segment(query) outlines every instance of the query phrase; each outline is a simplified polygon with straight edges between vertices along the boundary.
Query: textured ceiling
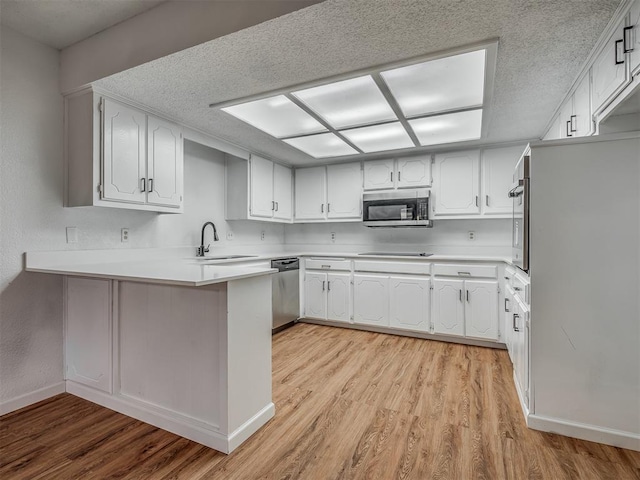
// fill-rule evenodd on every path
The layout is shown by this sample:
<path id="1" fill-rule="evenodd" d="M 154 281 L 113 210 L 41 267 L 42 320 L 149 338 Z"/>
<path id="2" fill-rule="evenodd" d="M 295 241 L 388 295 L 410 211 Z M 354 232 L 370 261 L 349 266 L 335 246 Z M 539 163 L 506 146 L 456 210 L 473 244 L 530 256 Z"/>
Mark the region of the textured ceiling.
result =
<path id="1" fill-rule="evenodd" d="M 319 4 L 148 63 L 97 82 L 99 86 L 152 107 L 182 122 L 272 158 L 293 164 L 318 163 L 315 159 L 207 105 L 365 68 L 497 38 L 499 45 L 493 98 L 484 111 L 489 133 L 480 143 L 491 143 L 540 137 L 544 128 L 621 0 L 464 0 L 328 0 Z"/>
<path id="2" fill-rule="evenodd" d="M 7 26 L 56 49 L 62 49 L 127 19 L 153 8 L 165 0 L 0 0 L 1 24 Z"/>

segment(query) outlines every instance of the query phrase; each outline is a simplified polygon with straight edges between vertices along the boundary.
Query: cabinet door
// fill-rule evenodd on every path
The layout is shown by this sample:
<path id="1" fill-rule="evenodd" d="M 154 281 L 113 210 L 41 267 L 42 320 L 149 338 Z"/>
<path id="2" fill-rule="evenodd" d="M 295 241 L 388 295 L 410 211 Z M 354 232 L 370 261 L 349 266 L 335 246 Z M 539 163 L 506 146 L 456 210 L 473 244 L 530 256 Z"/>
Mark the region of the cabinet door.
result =
<path id="1" fill-rule="evenodd" d="M 479 150 L 442 154 L 436 155 L 435 160 L 434 183 L 435 199 L 432 199 L 435 215 L 471 215 L 480 213 L 479 194 Z"/>
<path id="2" fill-rule="evenodd" d="M 426 332 L 429 330 L 430 291 L 430 283 L 428 279 L 416 277 L 390 276 L 390 326 L 397 328 Z"/>
<path id="3" fill-rule="evenodd" d="M 358 162 L 339 165 L 331 165 L 327 167 L 327 218 L 361 218 L 362 196 L 362 177 L 361 164 Z"/>
<path id="4" fill-rule="evenodd" d="M 146 203 L 146 115 L 138 110 L 120 104 L 109 99 L 103 99 L 103 189 L 101 198 L 108 200 L 115 200 L 134 203 Z"/>
<path id="5" fill-rule="evenodd" d="M 364 190 L 394 189 L 395 181 L 394 167 L 395 163 L 393 159 L 386 160 L 383 160 L 364 162 Z"/>
<path id="6" fill-rule="evenodd" d="M 482 155 L 483 185 L 483 214 L 511 214 L 512 210 L 512 199 L 508 197 L 508 193 L 512 186 L 515 166 L 525 147 L 513 147 L 484 150 Z"/>
<path id="7" fill-rule="evenodd" d="M 275 207 L 274 218 L 286 220 L 292 220 L 292 204 L 293 200 L 292 189 L 292 169 L 274 163 L 273 190 L 274 188 L 273 195 L 275 203 Z"/>
<path id="8" fill-rule="evenodd" d="M 560 128 L 561 124 L 560 115 L 557 115 L 549 129 L 543 138 L 543 140 L 552 140 L 556 139 L 561 138 L 561 132 Z"/>
<path id="9" fill-rule="evenodd" d="M 504 333 L 504 340 L 512 363 L 514 358 L 513 346 L 514 338 L 513 340 L 512 316 L 514 308 L 514 293 L 510 286 L 507 286 L 505 290 L 504 301 L 504 305 L 502 306 L 503 314 L 503 326 L 502 330 Z"/>
<path id="10" fill-rule="evenodd" d="M 433 282 L 434 287 L 432 320 L 434 333 L 446 334 L 460 336 L 464 336 L 464 302 L 463 298 L 464 290 L 464 280 L 455 280 L 435 279 Z"/>
<path id="11" fill-rule="evenodd" d="M 573 103 L 573 96 L 569 97 L 562 106 L 560 112 L 560 128 L 561 138 L 569 138 L 574 136 L 573 130 L 574 124 L 571 119 L 574 113 Z"/>
<path id="12" fill-rule="evenodd" d="M 295 220 L 321 220 L 326 218 L 326 171 L 325 167 L 314 167 L 310 168 L 295 169 Z"/>
<path id="13" fill-rule="evenodd" d="M 397 159 L 397 188 L 416 188 L 427 187 L 431 185 L 431 155 L 403 158 Z"/>
<path id="14" fill-rule="evenodd" d="M 348 322 L 350 321 L 350 276 L 347 272 L 342 274 L 327 274 L 327 319 Z"/>
<path id="15" fill-rule="evenodd" d="M 632 49 L 629 57 L 631 72 L 632 76 L 640 75 L 640 0 L 636 0 L 631 8 L 630 15 L 630 21 L 629 25 L 633 27 L 626 32 L 628 47 Z"/>
<path id="16" fill-rule="evenodd" d="M 152 116 L 147 116 L 147 146 L 148 150 L 147 177 L 147 203 L 172 207 L 180 207 L 182 203 L 183 187 L 183 143 L 181 127 Z"/>
<path id="17" fill-rule="evenodd" d="M 354 274 L 354 323 L 370 325 L 385 326 L 389 325 L 389 276 Z"/>
<path id="18" fill-rule="evenodd" d="M 626 55 L 623 52 L 623 41 L 622 43 L 624 22 L 622 22 L 616 29 L 615 33 L 609 40 L 602 51 L 596 58 L 592 66 L 593 95 L 592 96 L 594 112 L 601 111 L 607 106 L 611 99 L 616 95 L 625 87 L 629 80 L 627 76 L 627 66 L 625 60 Z M 621 62 L 617 64 L 616 61 Z"/>
<path id="19" fill-rule="evenodd" d="M 465 299 L 466 303 L 465 314 L 465 332 L 467 337 L 472 337 L 481 339 L 494 340 L 498 340 L 498 330 L 499 318 L 497 309 L 498 305 L 498 285 L 496 281 L 473 280 L 465 280 Z"/>
<path id="20" fill-rule="evenodd" d="M 573 119 L 575 131 L 573 135 L 579 137 L 590 135 L 593 133 L 593 126 L 591 106 L 591 79 L 589 71 L 582 80 L 575 91 L 573 96 L 574 100 L 574 119 Z"/>
<path id="21" fill-rule="evenodd" d="M 269 218 L 273 217 L 275 208 L 273 198 L 273 184 L 274 166 L 273 162 L 252 154 L 250 162 L 250 214 L 254 217 L 264 217 Z"/>
<path id="22" fill-rule="evenodd" d="M 65 378 L 107 392 L 111 393 L 111 314 L 112 310 L 111 297 L 111 282 L 108 280 L 68 277 L 66 291 L 65 366 L 66 373 Z"/>
<path id="23" fill-rule="evenodd" d="M 327 299 L 326 290 L 327 274 L 323 273 L 314 273 L 306 272 L 305 275 L 304 307 L 305 316 L 310 318 L 327 319 Z"/>

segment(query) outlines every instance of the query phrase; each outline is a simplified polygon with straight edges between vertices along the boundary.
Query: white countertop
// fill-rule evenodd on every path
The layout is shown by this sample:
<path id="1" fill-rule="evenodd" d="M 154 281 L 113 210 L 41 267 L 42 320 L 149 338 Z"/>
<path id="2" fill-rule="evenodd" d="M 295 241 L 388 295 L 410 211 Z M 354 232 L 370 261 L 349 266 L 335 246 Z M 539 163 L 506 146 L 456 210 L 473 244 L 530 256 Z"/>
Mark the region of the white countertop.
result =
<path id="1" fill-rule="evenodd" d="M 511 259 L 498 255 L 445 255 L 441 254 L 424 257 L 419 256 L 379 255 L 364 255 L 352 252 L 324 251 L 276 251 L 259 254 L 246 253 L 243 258 L 223 259 L 219 257 L 236 253 L 218 251 L 206 257 L 197 258 L 192 255 L 193 248 L 178 248 L 161 249 L 72 250 L 53 252 L 27 252 L 26 257 L 26 270 L 33 272 L 92 277 L 143 282 L 191 286 L 195 287 L 245 278 L 275 273 L 266 262 L 274 258 L 295 257 L 343 258 L 369 260 L 427 262 L 472 262 L 511 263 Z"/>

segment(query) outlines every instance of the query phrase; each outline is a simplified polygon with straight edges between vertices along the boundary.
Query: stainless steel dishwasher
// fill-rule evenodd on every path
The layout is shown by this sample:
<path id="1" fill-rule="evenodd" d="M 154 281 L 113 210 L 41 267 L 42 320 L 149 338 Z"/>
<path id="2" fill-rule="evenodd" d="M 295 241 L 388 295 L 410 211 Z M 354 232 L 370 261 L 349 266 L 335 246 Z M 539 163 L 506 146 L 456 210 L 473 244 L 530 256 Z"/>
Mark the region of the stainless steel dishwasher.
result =
<path id="1" fill-rule="evenodd" d="M 273 275 L 272 280 L 272 304 L 273 328 L 272 332 L 276 333 L 292 325 L 299 317 L 300 306 L 299 295 L 299 259 L 295 257 L 282 258 L 271 260 L 271 268 L 278 268 L 278 273 Z"/>

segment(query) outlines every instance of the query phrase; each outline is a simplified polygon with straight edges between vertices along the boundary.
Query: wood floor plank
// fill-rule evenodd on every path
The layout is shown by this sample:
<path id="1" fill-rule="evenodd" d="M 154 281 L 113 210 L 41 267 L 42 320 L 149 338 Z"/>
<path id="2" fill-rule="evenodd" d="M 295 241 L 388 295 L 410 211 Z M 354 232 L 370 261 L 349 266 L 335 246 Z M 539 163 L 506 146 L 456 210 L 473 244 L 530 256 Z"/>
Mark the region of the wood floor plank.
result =
<path id="1" fill-rule="evenodd" d="M 65 393 L 0 418 L 0 478 L 15 480 L 42 478 L 51 479 L 255 480 L 260 479 L 318 480 L 347 479 L 387 480 L 394 479 L 582 480 L 640 480 L 640 453 L 527 429 L 512 378 L 512 367 L 506 351 L 307 324 L 299 324 L 273 336 L 273 394 L 277 415 L 229 456 Z"/>

